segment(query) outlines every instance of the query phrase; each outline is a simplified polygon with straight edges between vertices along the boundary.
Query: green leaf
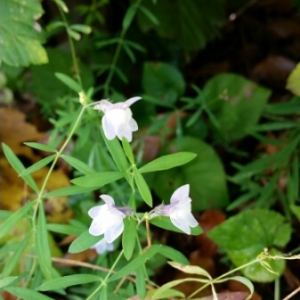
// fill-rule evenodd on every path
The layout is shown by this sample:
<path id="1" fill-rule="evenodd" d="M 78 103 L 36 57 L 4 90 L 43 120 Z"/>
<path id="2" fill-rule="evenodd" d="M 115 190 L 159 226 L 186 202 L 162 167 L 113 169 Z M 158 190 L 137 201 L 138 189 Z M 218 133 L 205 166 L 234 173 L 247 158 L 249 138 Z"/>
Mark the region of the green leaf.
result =
<path id="1" fill-rule="evenodd" d="M 292 92 L 294 94 L 298 96 L 300 96 L 300 84 L 299 86 L 300 78 L 300 63 L 298 63 L 295 69 L 292 71 L 287 80 L 287 83 L 286 88 Z"/>
<path id="2" fill-rule="evenodd" d="M 294 96 L 290 101 L 271 104 L 266 105 L 264 109 L 266 113 L 278 115 L 279 115 L 300 114 L 300 98 L 296 96 Z"/>
<path id="3" fill-rule="evenodd" d="M 24 206 L 14 213 L 7 219 L 1 224 L 0 237 L 0 239 L 6 235 L 25 215 L 36 203 L 36 201 L 33 201 L 26 203 Z"/>
<path id="4" fill-rule="evenodd" d="M 138 189 L 144 201 L 151 207 L 152 207 L 152 196 L 149 187 L 146 182 L 144 178 L 140 172 L 135 168 L 133 168 L 134 179 Z"/>
<path id="5" fill-rule="evenodd" d="M 56 78 L 58 79 L 72 90 L 78 93 L 82 91 L 82 87 L 73 79 L 67 75 L 64 75 L 66 74 L 56 72 L 55 75 Z"/>
<path id="6" fill-rule="evenodd" d="M 82 234 L 85 230 L 84 228 L 72 226 L 73 225 L 59 224 L 47 224 L 47 230 L 58 233 L 69 235 L 78 235 Z"/>
<path id="7" fill-rule="evenodd" d="M 159 36 L 169 39 L 173 39 L 186 51 L 196 51 L 204 47 L 208 41 L 218 36 L 219 36 L 219 27 L 222 26 L 226 19 L 226 16 L 224 6 L 224 1 L 220 0 L 211 1 L 209 0 L 203 0 L 199 1 L 191 0 L 178 1 L 175 6 L 173 1 L 158 1 L 155 5 L 152 0 L 144 0 L 142 3 L 145 8 L 159 21 L 159 24 L 148 14 L 145 19 L 146 10 L 140 10 L 137 17 L 140 26 L 143 31 L 155 30 Z"/>
<path id="8" fill-rule="evenodd" d="M 19 159 L 14 153 L 6 144 L 2 143 L 2 145 L 3 151 L 7 159 L 15 171 L 19 174 L 23 171 L 25 170 L 25 168 L 21 161 Z M 22 177 L 27 184 L 36 192 L 38 193 L 39 190 L 35 182 L 31 176 L 29 175 L 24 175 L 26 176 Z"/>
<path id="9" fill-rule="evenodd" d="M 135 162 L 134 159 L 134 155 L 130 145 L 126 138 L 123 137 L 122 139 L 122 143 L 124 151 L 127 157 L 131 163 L 132 164 L 136 163 Z"/>
<path id="10" fill-rule="evenodd" d="M 273 247 L 282 247 L 286 245 L 290 239 L 291 233 L 291 225 L 285 224 L 283 216 L 276 212 L 264 209 L 255 209 L 241 212 L 237 215 L 228 219 L 220 225 L 212 229 L 208 234 L 211 239 L 215 242 L 224 250 L 225 250 L 235 266 L 240 266 L 255 259 L 258 255 L 264 251 L 264 248 L 268 248 L 270 253 L 274 255 L 280 252 Z M 277 278 L 283 273 L 285 266 L 285 261 L 281 260 L 273 260 L 269 262 L 272 269 L 279 274 L 270 273 L 260 263 L 253 264 L 241 270 L 244 275 L 253 281 L 264 282 L 270 282 Z"/>
<path id="11" fill-rule="evenodd" d="M 28 242 L 32 235 L 32 231 L 31 231 L 27 233 L 27 234 L 19 245 L 17 249 L 12 253 L 14 254 L 10 256 L 10 258 L 5 265 L 2 271 L 2 272 L 1 276 L 5 277 L 11 274 L 15 267 L 19 262 L 20 258 L 26 247 L 27 245 L 28 247 Z"/>
<path id="12" fill-rule="evenodd" d="M 72 183 L 79 186 L 84 187 L 90 187 L 99 188 L 107 184 L 118 180 L 124 177 L 122 173 L 120 172 L 103 172 L 99 173 L 90 174 L 71 180 Z"/>
<path id="13" fill-rule="evenodd" d="M 92 191 L 96 188 L 89 188 L 77 186 L 68 186 L 70 187 L 61 188 L 50 192 L 43 195 L 44 198 L 53 197 L 67 196 L 80 194 L 85 193 L 87 193 Z"/>
<path id="14" fill-rule="evenodd" d="M 136 13 L 137 9 L 137 5 L 134 3 L 135 4 L 131 4 L 130 6 L 127 10 L 123 19 L 122 26 L 123 30 L 127 30 L 130 26 Z"/>
<path id="15" fill-rule="evenodd" d="M 143 86 L 146 93 L 150 95 L 155 97 L 160 98 L 161 102 L 171 104 L 175 103 L 178 98 L 184 94 L 185 88 L 185 81 L 183 76 L 179 70 L 175 67 L 167 63 L 159 62 L 145 62 L 144 65 L 142 79 Z"/>
<path id="16" fill-rule="evenodd" d="M 65 155 L 61 155 L 62 158 L 73 167 L 84 174 L 88 174 L 95 173 L 95 171 L 90 167 L 86 164 L 74 157 Z"/>
<path id="17" fill-rule="evenodd" d="M 152 161 L 139 169 L 140 172 L 142 173 L 158 171 L 165 170 L 179 166 L 187 163 L 194 159 L 197 155 L 198 154 L 186 152 L 178 152 L 180 153 L 176 153 L 162 156 Z"/>
<path id="18" fill-rule="evenodd" d="M 54 298 L 49 297 L 33 290 L 21 287 L 10 287 L 5 289 L 10 293 L 15 295 L 24 300 L 54 300 Z"/>
<path id="19" fill-rule="evenodd" d="M 74 240 L 70 246 L 68 251 L 71 253 L 77 253 L 81 252 L 90 248 L 102 239 L 102 235 L 100 236 L 94 236 L 89 233 L 88 230 L 86 230 L 79 236 Z"/>
<path id="20" fill-rule="evenodd" d="M 48 152 L 56 152 L 56 149 L 47 145 L 33 142 L 25 142 L 24 144 L 32 148 Z"/>
<path id="21" fill-rule="evenodd" d="M 164 229 L 173 231 L 177 232 L 182 233 L 182 231 L 173 225 L 169 217 L 155 217 L 150 220 L 150 223 L 156 226 Z M 198 235 L 202 233 L 203 231 L 201 227 L 199 226 L 198 226 L 194 228 L 191 228 L 191 235 Z"/>
<path id="22" fill-rule="evenodd" d="M 52 154 L 54 155 L 51 155 L 42 159 L 28 168 L 23 171 L 18 175 L 22 177 L 24 176 L 34 172 L 42 168 L 48 164 L 52 161 L 53 161 L 56 156 L 56 154 Z"/>
<path id="23" fill-rule="evenodd" d="M 145 277 L 145 272 L 143 266 L 141 266 L 137 268 L 136 273 L 136 284 L 137 294 L 140 300 L 141 299 L 145 299 L 147 289 L 146 287 L 146 283 L 147 279 Z"/>
<path id="24" fill-rule="evenodd" d="M 42 285 L 37 288 L 37 290 L 42 291 L 56 290 L 58 289 L 65 288 L 76 285 L 84 284 L 97 281 L 101 281 L 102 279 L 98 276 L 90 274 L 77 274 L 73 275 L 70 275 L 58 278 L 53 279 L 49 281 L 44 282 Z"/>
<path id="25" fill-rule="evenodd" d="M 45 278 L 49 280 L 52 279 L 52 265 L 50 247 L 48 237 L 47 226 L 44 209 L 43 205 L 40 201 L 39 205 L 38 218 L 37 224 L 36 239 L 36 250 L 40 267 L 43 274 Z"/>
<path id="26" fill-rule="evenodd" d="M 1 289 L 6 286 L 10 284 L 16 279 L 19 277 L 17 276 L 8 276 L 8 277 L 1 279 L 0 280 L 0 289 Z"/>
<path id="27" fill-rule="evenodd" d="M 176 290 L 170 288 L 168 289 L 163 291 L 158 294 L 155 293 L 159 290 L 157 289 L 153 289 L 148 292 L 147 295 L 148 298 L 153 300 L 174 298 L 177 299 L 183 299 L 185 298 L 185 294 Z M 155 298 L 154 296 L 155 294 Z"/>
<path id="28" fill-rule="evenodd" d="M 291 205 L 290 207 L 292 211 L 297 218 L 300 223 L 300 206 L 295 205 Z"/>
<path id="29" fill-rule="evenodd" d="M 207 82 L 203 90 L 203 92 L 208 108 L 214 115 L 219 125 L 215 130 L 228 142 L 243 138 L 246 135 L 252 130 L 252 128 L 258 121 L 266 103 L 271 93 L 271 91 L 260 86 L 251 81 L 250 81 L 239 75 L 228 73 L 224 73 L 215 76 Z"/>
<path id="30" fill-rule="evenodd" d="M 145 253 L 140 254 L 139 256 L 132 260 L 124 267 L 108 279 L 108 282 L 114 281 L 120 279 L 134 271 L 139 267 L 145 264 L 147 260 L 154 256 L 157 252 L 159 252 L 161 245 L 152 245 L 151 247 L 147 249 Z"/>
<path id="31" fill-rule="evenodd" d="M 155 25 L 159 25 L 159 22 L 155 15 L 148 9 L 144 6 L 140 5 L 139 8 L 149 20 L 150 21 Z"/>
<path id="32" fill-rule="evenodd" d="M 158 252 L 167 258 L 171 260 L 181 264 L 184 265 L 189 264 L 189 260 L 179 251 L 174 249 L 174 248 L 164 245 L 163 244 Z"/>
<path id="33" fill-rule="evenodd" d="M 203 276 L 209 279 L 211 279 L 212 278 L 208 272 L 204 269 L 198 266 L 190 265 L 183 265 L 179 263 L 172 261 L 170 262 L 168 262 L 171 266 L 187 274 L 193 274 Z"/>
<path id="34" fill-rule="evenodd" d="M 8 65 L 17 67 L 20 66 L 27 66 L 31 64 L 44 64 L 48 62 L 47 53 L 41 44 L 42 36 L 35 27 L 35 19 L 43 14 L 43 10 L 41 4 L 38 0 L 17 0 L 13 1 L 9 0 L 1 0 L 0 20 L 1 20 L 0 26 L 1 38 L 0 65 L 2 61 Z"/>
<path id="35" fill-rule="evenodd" d="M 197 157 L 191 163 L 172 169 L 157 173 L 151 187 L 160 198 L 167 204 L 171 196 L 177 188 L 188 183 L 190 184 L 190 197 L 192 200 L 192 208 L 197 211 L 226 206 L 228 203 L 228 195 L 226 181 L 226 177 L 222 163 L 215 151 L 211 146 L 198 139 L 186 136 L 182 138 L 179 146 L 175 140 L 168 144 L 166 148 L 169 153 L 177 151 L 189 152 L 197 154 Z"/>
<path id="36" fill-rule="evenodd" d="M 126 219 L 125 217 L 123 221 L 124 223 L 124 229 L 122 239 L 122 246 L 124 251 L 124 255 L 127 260 L 130 260 L 133 254 L 134 248 L 135 248 L 137 231 L 137 222 L 135 219 L 128 217 Z"/>
<path id="37" fill-rule="evenodd" d="M 120 144 L 118 140 L 115 138 L 112 140 L 107 140 L 105 136 L 104 135 L 103 130 L 101 130 L 105 143 L 114 161 L 120 172 L 126 174 L 127 171 L 129 167 L 129 165 L 128 161 Z M 128 178 L 127 174 L 126 177 L 127 178 Z"/>
<path id="38" fill-rule="evenodd" d="M 70 12 L 69 11 L 68 8 L 64 2 L 63 0 L 54 0 L 54 1 L 58 6 L 59 7 L 66 13 Z"/>

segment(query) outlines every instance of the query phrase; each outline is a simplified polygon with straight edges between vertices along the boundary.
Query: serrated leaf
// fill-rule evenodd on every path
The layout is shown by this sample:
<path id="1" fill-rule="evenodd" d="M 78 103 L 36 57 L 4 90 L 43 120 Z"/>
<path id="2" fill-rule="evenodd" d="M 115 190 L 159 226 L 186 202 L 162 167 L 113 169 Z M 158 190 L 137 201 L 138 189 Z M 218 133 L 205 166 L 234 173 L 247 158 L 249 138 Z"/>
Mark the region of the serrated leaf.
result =
<path id="1" fill-rule="evenodd" d="M 136 226 L 137 228 L 137 222 L 135 219 L 128 217 L 130 218 L 126 217 L 128 218 L 124 218 L 123 223 L 124 221 L 124 229 L 122 239 L 122 246 L 124 251 L 124 255 L 127 260 L 130 260 L 133 254 L 134 248 L 135 248 L 137 231 Z"/>
<path id="2" fill-rule="evenodd" d="M 140 193 L 144 201 L 151 207 L 152 207 L 152 196 L 149 187 L 141 173 L 135 168 L 133 170 L 134 178 L 135 182 Z"/>
<path id="3" fill-rule="evenodd" d="M 158 252 L 159 252 L 161 245 L 152 245 L 151 247 L 147 249 L 145 253 L 140 254 L 139 256 L 132 260 L 124 267 L 116 273 L 109 278 L 108 281 L 109 282 L 117 280 L 125 276 L 134 271 L 139 267 L 146 263 L 146 261 L 152 257 Z"/>
<path id="4" fill-rule="evenodd" d="M 164 229 L 173 231 L 177 232 L 182 233 L 182 231 L 173 225 L 169 217 L 156 217 L 151 219 L 150 218 L 150 223 L 156 226 Z M 201 227 L 200 226 L 196 226 L 198 227 L 191 228 L 191 235 L 198 235 L 202 233 L 203 231 Z"/>
<path id="5" fill-rule="evenodd" d="M 12 294 L 15 295 L 24 300 L 54 300 L 54 298 L 49 297 L 33 290 L 21 287 L 10 287 L 5 290 Z"/>
<path id="6" fill-rule="evenodd" d="M 35 18 L 42 15 L 43 11 L 41 4 L 38 0 L 17 0 L 13 1 L 7 0 L 1 0 L 0 20 L 1 42 L 0 61 L 0 65 L 2 61 L 8 65 L 17 67 L 20 66 L 27 66 L 31 64 L 44 64 L 48 62 L 47 54 L 41 43 L 41 35 L 35 28 Z"/>
<path id="7" fill-rule="evenodd" d="M 31 166 L 20 173 L 20 174 L 18 175 L 22 177 L 32 173 L 42 168 L 48 164 L 52 161 L 53 161 L 56 156 L 56 154 L 54 154 L 44 158 Z"/>
<path id="8" fill-rule="evenodd" d="M 88 174 L 95 173 L 95 171 L 90 167 L 86 164 L 74 157 L 65 155 L 61 155 L 62 158 L 73 167 L 84 174 Z"/>
<path id="9" fill-rule="evenodd" d="M 178 152 L 180 153 L 176 153 L 162 156 L 154 160 L 140 168 L 139 171 L 142 173 L 158 171 L 165 170 L 179 166 L 187 163 L 194 159 L 197 155 L 198 154 L 186 152 Z"/>
<path id="10" fill-rule="evenodd" d="M 18 221 L 22 219 L 25 215 L 36 203 L 36 201 L 33 201 L 26 203 L 24 206 L 14 213 L 7 219 L 1 224 L 0 239 L 8 233 L 18 222 Z"/>
<path id="11" fill-rule="evenodd" d="M 92 282 L 101 281 L 101 277 L 95 275 L 89 274 L 78 274 L 74 275 L 70 275 L 58 278 L 53 279 L 45 282 L 37 288 L 37 290 L 42 291 L 56 290 L 58 289 L 65 288 L 76 285 L 84 284 Z"/>
<path id="12" fill-rule="evenodd" d="M 47 145 L 33 142 L 25 142 L 24 144 L 32 148 L 48 152 L 56 152 L 56 149 Z"/>
<path id="13" fill-rule="evenodd" d="M 82 91 L 82 87 L 73 79 L 67 75 L 65 74 L 56 72 L 55 75 L 56 78 L 58 79 L 68 87 L 72 90 L 78 93 Z"/>
<path id="14" fill-rule="evenodd" d="M 90 248 L 94 245 L 101 240 L 103 235 L 99 236 L 94 236 L 89 233 L 88 230 L 86 230 L 79 236 L 74 240 L 70 246 L 68 251 L 71 253 L 77 253 L 81 252 Z"/>
<path id="15" fill-rule="evenodd" d="M 225 250 L 235 266 L 240 266 L 255 259 L 265 248 L 269 248 L 271 254 L 278 254 L 279 250 L 275 250 L 274 246 L 278 246 L 283 247 L 290 240 L 291 228 L 290 224 L 285 224 L 283 216 L 276 212 L 264 209 L 256 209 L 241 212 L 237 215 L 228 219 L 220 225 L 212 229 L 208 234 L 211 239 L 215 242 L 224 250 Z M 284 270 L 285 264 L 283 260 L 269 261 L 271 267 L 278 275 L 271 273 L 258 263 L 249 266 L 241 270 L 243 274 L 251 280 L 262 282 L 269 282 L 281 275 Z"/>
<path id="16" fill-rule="evenodd" d="M 2 145 L 3 151 L 7 159 L 16 172 L 19 174 L 23 171 L 25 170 L 25 168 L 21 161 L 19 159 L 14 153 L 6 144 L 2 143 Z M 36 192 L 40 191 L 39 190 L 35 182 L 31 176 L 30 175 L 26 175 L 22 177 L 27 184 Z"/>
<path id="17" fill-rule="evenodd" d="M 100 172 L 102 173 L 98 173 L 90 174 L 71 180 L 72 183 L 79 186 L 84 187 L 92 187 L 99 188 L 107 184 L 118 180 L 122 178 L 123 174 L 120 172 Z"/>

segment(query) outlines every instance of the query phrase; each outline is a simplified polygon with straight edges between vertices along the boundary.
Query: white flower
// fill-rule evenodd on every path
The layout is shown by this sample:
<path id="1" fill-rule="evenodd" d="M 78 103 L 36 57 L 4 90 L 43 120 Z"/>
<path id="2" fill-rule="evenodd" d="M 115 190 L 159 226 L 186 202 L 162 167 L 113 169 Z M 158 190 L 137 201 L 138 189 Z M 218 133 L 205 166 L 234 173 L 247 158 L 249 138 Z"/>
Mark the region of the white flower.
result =
<path id="1" fill-rule="evenodd" d="M 95 249 L 98 254 L 102 254 L 106 252 L 107 251 L 112 251 L 114 250 L 114 246 L 113 243 L 108 243 L 105 239 L 101 239 L 101 240 L 91 247 L 91 249 Z"/>
<path id="2" fill-rule="evenodd" d="M 189 184 L 183 185 L 185 186 L 180 187 L 172 194 L 169 205 L 160 205 L 156 207 L 149 213 L 150 219 L 159 216 L 169 216 L 172 224 L 184 232 L 190 235 L 190 227 L 196 227 L 198 224 L 197 220 L 194 217 L 191 212 L 191 199 L 189 196 L 189 188 L 190 190 Z"/>
<path id="3" fill-rule="evenodd" d="M 132 117 L 132 112 L 130 108 L 129 108 L 132 104 L 141 99 L 141 97 L 133 97 L 124 102 L 121 102 L 114 104 L 106 100 L 101 100 L 98 104 L 94 106 L 94 109 L 103 111 L 104 115 L 102 119 L 102 124 L 105 135 L 108 140 L 112 140 L 117 136 L 121 141 L 123 136 L 125 138 L 130 142 L 132 141 L 132 132 L 136 131 L 138 130 L 138 126 L 136 122 Z"/>
<path id="4" fill-rule="evenodd" d="M 124 229 L 124 225 L 123 220 L 127 215 L 132 215 L 132 209 L 129 207 L 116 207 L 113 198 L 107 195 L 101 195 L 100 198 L 102 198 L 106 204 L 98 206 L 91 208 L 88 212 L 89 216 L 93 219 L 92 223 L 89 229 L 89 233 L 92 235 L 97 236 L 104 234 L 104 238 L 107 243 L 111 243 L 122 233 Z"/>

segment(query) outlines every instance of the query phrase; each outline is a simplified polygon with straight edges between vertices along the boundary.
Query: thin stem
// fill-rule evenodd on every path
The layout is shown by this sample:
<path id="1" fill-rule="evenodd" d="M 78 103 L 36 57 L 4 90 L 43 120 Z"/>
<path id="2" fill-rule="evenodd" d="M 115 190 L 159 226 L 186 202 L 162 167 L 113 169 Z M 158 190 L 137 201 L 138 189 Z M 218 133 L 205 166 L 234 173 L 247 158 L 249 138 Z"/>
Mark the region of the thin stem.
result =
<path id="1" fill-rule="evenodd" d="M 57 6 L 66 28 L 68 39 L 69 44 L 72 58 L 73 62 L 73 65 L 76 79 L 82 88 L 82 82 L 80 74 L 79 66 L 78 65 L 76 53 L 74 44 L 72 38 L 69 33 L 68 31 L 69 27 L 67 20 L 64 13 L 59 6 Z"/>
<path id="2" fill-rule="evenodd" d="M 86 300 L 88 300 L 92 299 L 93 296 L 97 294 L 100 289 L 106 284 L 106 282 L 113 271 L 115 267 L 119 261 L 123 254 L 124 250 L 122 250 L 118 256 L 114 263 L 110 269 L 108 273 L 104 279 L 99 286 L 95 290 Z"/>
<path id="3" fill-rule="evenodd" d="M 104 84 L 104 98 L 108 98 L 109 96 L 109 87 L 114 74 L 117 62 L 118 61 L 122 46 L 124 39 L 124 38 L 129 27 L 127 28 L 123 28 L 120 35 L 118 42 L 117 48 L 114 54 L 111 65 L 109 71 L 108 75 Z M 140 4 L 142 0 L 138 0 L 135 4 L 137 8 Z M 138 9 L 136 9 L 135 14 L 137 10 Z"/>
<path id="4" fill-rule="evenodd" d="M 147 242 L 149 248 L 151 245 L 151 233 L 150 229 L 149 220 L 148 218 L 145 219 L 146 224 L 147 238 Z"/>
<path id="5" fill-rule="evenodd" d="M 280 282 L 279 278 L 277 278 L 274 283 L 275 287 L 274 285 L 274 300 L 280 300 Z"/>

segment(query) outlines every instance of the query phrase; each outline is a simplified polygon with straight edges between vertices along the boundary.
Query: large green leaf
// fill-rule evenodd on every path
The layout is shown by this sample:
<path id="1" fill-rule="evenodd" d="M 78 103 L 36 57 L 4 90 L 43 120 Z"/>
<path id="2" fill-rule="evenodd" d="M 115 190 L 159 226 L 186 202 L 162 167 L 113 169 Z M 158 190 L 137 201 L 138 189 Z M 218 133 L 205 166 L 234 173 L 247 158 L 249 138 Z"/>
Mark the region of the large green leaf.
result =
<path id="1" fill-rule="evenodd" d="M 283 247 L 289 242 L 291 234 L 291 228 L 289 224 L 285 223 L 283 216 L 276 212 L 264 209 L 246 210 L 229 219 L 213 229 L 208 233 L 209 237 L 219 245 L 224 250 L 225 250 L 232 261 L 236 266 L 240 266 L 253 260 L 268 247 L 270 254 L 277 254 L 280 252 L 273 247 Z M 245 276 L 254 281 L 263 282 L 270 282 L 277 278 L 283 273 L 285 266 L 285 260 L 267 261 L 276 274 L 270 272 L 258 263 L 249 266 L 241 270 Z"/>
<path id="2" fill-rule="evenodd" d="M 193 209 L 198 210 L 204 210 L 210 208 L 223 207 L 228 204 L 228 196 L 225 178 L 225 174 L 222 163 L 212 147 L 200 140 L 190 137 L 183 137 L 180 149 L 176 146 L 175 141 L 168 145 L 169 152 L 176 150 L 196 153 L 197 157 L 193 161 L 179 167 L 157 173 L 152 187 L 156 193 L 166 203 L 168 203 L 171 195 L 178 187 L 188 183 L 190 184 L 190 196 L 192 200 Z"/>
<path id="3" fill-rule="evenodd" d="M 145 16 L 141 10 L 138 14 L 138 21 L 140 26 L 143 31 L 154 29 L 160 36 L 176 40 L 186 51 L 197 50 L 204 47 L 209 40 L 219 35 L 218 29 L 223 23 L 225 21 L 224 0 L 216 0 L 212 1 L 208 0 L 192 0 L 176 1 L 176 2 L 168 0 L 160 1 L 144 0 L 142 4 L 155 16 L 159 23 L 155 23 Z M 156 5 L 152 3 L 157 2 Z"/>
<path id="4" fill-rule="evenodd" d="M 148 95 L 154 96 L 162 100 L 162 102 L 173 104 L 177 100 L 179 96 L 182 96 L 185 90 L 185 81 L 183 76 L 177 68 L 167 63 L 159 62 L 145 62 L 144 64 L 142 80 L 144 89 Z"/>
<path id="5" fill-rule="evenodd" d="M 271 92 L 267 89 L 259 86 L 253 82 L 248 80 L 241 76 L 235 74 L 225 73 L 214 76 L 205 86 L 203 92 L 207 103 L 217 120 L 219 126 L 217 129 L 219 133 L 225 140 L 230 141 L 236 140 L 244 137 L 258 121 Z"/>
<path id="6" fill-rule="evenodd" d="M 300 96 L 300 83 L 299 85 L 300 79 L 300 63 L 298 63 L 295 69 L 292 71 L 287 80 L 287 83 L 286 88 L 292 92 L 294 94 L 298 96 Z"/>
<path id="7" fill-rule="evenodd" d="M 36 28 L 35 19 L 43 14 L 43 10 L 40 1 L 36 0 L 1 0 L 0 19 L 1 44 L 0 57 L 0 65 L 2 61 L 8 65 L 17 67 L 20 66 L 27 66 L 31 64 L 43 64 L 48 62 L 47 54 L 41 43 L 41 35 Z"/>

